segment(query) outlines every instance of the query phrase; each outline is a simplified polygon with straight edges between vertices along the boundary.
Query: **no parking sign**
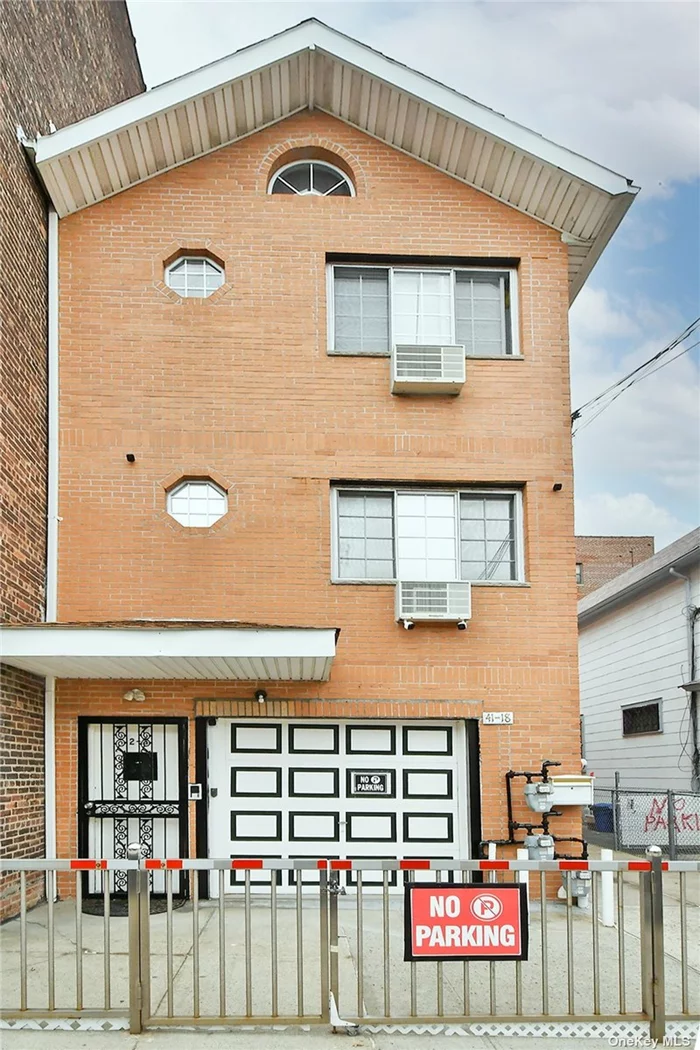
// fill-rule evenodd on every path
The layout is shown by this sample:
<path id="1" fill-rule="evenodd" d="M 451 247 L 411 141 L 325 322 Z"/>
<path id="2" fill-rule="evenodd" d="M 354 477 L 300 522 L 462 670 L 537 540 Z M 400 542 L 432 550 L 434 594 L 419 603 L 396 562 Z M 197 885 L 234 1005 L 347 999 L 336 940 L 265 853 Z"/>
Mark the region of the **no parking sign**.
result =
<path id="1" fill-rule="evenodd" d="M 452 883 L 409 883 L 405 891 L 405 960 L 410 961 L 442 959 L 458 960 L 527 960 L 528 942 L 527 900 L 525 884 L 491 885 Z"/>

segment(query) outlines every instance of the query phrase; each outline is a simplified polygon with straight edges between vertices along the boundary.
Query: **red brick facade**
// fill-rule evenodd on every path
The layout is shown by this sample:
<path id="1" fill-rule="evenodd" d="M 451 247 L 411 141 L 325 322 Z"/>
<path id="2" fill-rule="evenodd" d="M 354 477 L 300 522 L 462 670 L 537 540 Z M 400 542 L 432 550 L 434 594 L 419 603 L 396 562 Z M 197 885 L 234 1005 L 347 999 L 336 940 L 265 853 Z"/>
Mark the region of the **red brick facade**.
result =
<path id="1" fill-rule="evenodd" d="M 180 617 L 339 627 L 341 632 L 331 679 L 326 683 L 265 683 L 269 698 L 263 712 L 252 700 L 255 683 L 129 682 L 147 694 L 137 716 L 210 714 L 252 716 L 477 718 L 484 709 L 515 711 L 515 725 L 481 729 L 481 774 L 484 835 L 506 834 L 504 775 L 509 768 L 535 768 L 548 756 L 574 772 L 579 764 L 576 612 L 567 333 L 567 250 L 555 231 L 327 116 L 306 112 L 65 219 L 60 223 L 62 350 L 59 619 L 66 621 Z M 466 634 L 449 625 L 423 625 L 408 633 L 393 620 L 394 587 L 331 583 L 330 487 L 337 480 L 453 485 L 498 484 L 523 487 L 526 584 L 474 587 L 474 617 Z M 459 398 L 397 398 L 390 395 L 388 360 L 327 355 L 326 253 L 519 258 L 521 359 L 469 360 L 467 385 Z M 77 715 L 125 716 L 135 709 L 121 700 L 127 682 L 61 681 L 58 687 L 57 716 L 61 799 L 59 850 L 65 856 L 76 849 Z M 275 163 L 287 150 L 317 146 L 340 156 L 353 173 L 357 197 L 268 196 L 265 187 Z M 214 530 L 184 529 L 165 512 L 165 489 L 176 476 L 215 474 L 228 488 L 230 510 Z M 163 264 L 174 248 L 209 249 L 225 263 L 227 290 L 212 300 L 179 299 L 163 292 Z M 574 814 L 557 822 L 562 832 L 576 828 Z"/>
<path id="2" fill-rule="evenodd" d="M 633 566 L 651 557 L 654 553 L 654 536 L 576 536 L 576 547 L 577 582 L 579 599 Z"/>
<path id="3" fill-rule="evenodd" d="M 43 620 L 45 599 L 47 452 L 47 202 L 15 131 L 17 125 L 30 137 L 73 122 L 144 90 L 125 2 L 40 3 L 35 0 L 17 0 L 1 4 L 0 23 L 3 41 L 2 97 L 3 123 L 0 135 L 0 222 L 3 272 L 0 287 L 2 372 L 3 376 L 0 489 L 2 512 L 3 555 L 0 561 L 0 621 L 14 623 Z M 43 680 L 2 666 L 2 767 L 3 793 L 0 853 L 34 856 L 44 854 L 43 785 Z M 4 881 L 1 915 L 12 909 L 16 879 Z"/>

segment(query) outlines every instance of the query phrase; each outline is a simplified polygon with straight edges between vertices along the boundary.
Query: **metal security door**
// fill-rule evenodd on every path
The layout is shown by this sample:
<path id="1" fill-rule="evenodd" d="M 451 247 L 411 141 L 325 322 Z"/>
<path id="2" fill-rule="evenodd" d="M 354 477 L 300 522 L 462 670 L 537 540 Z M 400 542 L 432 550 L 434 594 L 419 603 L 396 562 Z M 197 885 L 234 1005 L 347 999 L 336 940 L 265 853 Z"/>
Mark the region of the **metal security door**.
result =
<path id="1" fill-rule="evenodd" d="M 143 857 L 181 857 L 187 855 L 187 721 L 183 719 L 148 719 L 137 721 L 80 718 L 79 726 L 79 855 L 92 858 L 126 858 L 128 843 L 140 842 Z M 88 895 L 102 894 L 102 872 L 89 872 L 83 891 Z M 119 897 L 127 892 L 127 872 L 115 870 L 112 891 Z M 157 872 L 153 876 L 152 891 L 156 896 L 165 893 L 164 874 Z M 187 881 L 175 873 L 173 892 L 180 897 L 187 894 Z"/>

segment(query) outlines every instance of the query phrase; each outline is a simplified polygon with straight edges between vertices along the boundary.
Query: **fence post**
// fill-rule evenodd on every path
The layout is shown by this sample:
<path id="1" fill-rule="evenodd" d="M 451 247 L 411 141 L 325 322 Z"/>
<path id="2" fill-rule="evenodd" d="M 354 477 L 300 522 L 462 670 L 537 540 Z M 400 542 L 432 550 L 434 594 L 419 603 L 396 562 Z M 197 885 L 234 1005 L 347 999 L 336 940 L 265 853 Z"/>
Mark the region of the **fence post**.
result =
<path id="1" fill-rule="evenodd" d="M 613 822 L 614 849 L 620 851 L 620 808 L 619 803 L 620 773 L 615 771 L 614 777 L 613 804 L 612 810 Z"/>
<path id="2" fill-rule="evenodd" d="M 334 1015 L 339 1015 L 340 1008 L 339 1001 L 339 963 L 338 930 L 338 898 L 340 890 L 339 881 L 339 872 L 331 870 L 329 874 L 329 946 L 331 1021 L 333 1025 Z"/>
<path id="3" fill-rule="evenodd" d="M 614 874 L 611 869 L 610 871 L 601 871 L 601 875 L 600 884 L 601 888 L 600 901 L 600 911 L 599 920 L 605 927 L 614 927 L 615 923 L 615 905 Z M 613 851 L 602 847 L 599 854 L 602 861 L 613 861 Z M 597 915 L 594 921 L 598 921 Z"/>
<path id="4" fill-rule="evenodd" d="M 650 1028 L 650 1037 L 661 1043 L 665 1034 L 665 984 L 664 961 L 663 908 L 662 850 L 657 846 L 651 845 L 646 852 L 653 868 L 649 874 L 651 906 L 652 972 L 652 1018 Z"/>
<path id="5" fill-rule="evenodd" d="M 132 1035 L 142 1033 L 143 1013 L 143 1003 L 141 973 L 141 888 L 140 869 L 129 869 L 127 873 L 128 931 L 129 996 L 129 1024 Z M 127 856 L 129 860 L 140 860 L 140 847 L 138 843 L 127 845 Z"/>
<path id="6" fill-rule="evenodd" d="M 651 844 L 646 851 L 646 856 L 651 864 L 651 871 L 640 873 L 640 903 L 642 986 L 642 1007 L 650 1022 L 650 1038 L 658 1043 L 663 1040 L 665 1033 L 665 987 L 664 964 L 662 852 L 660 847 Z"/>
<path id="7" fill-rule="evenodd" d="M 668 829 L 669 851 L 669 860 L 675 860 L 677 855 L 677 843 L 675 821 L 675 799 L 673 790 L 667 789 L 667 811 Z"/>
<path id="8" fill-rule="evenodd" d="M 322 1019 L 328 1022 L 330 1015 L 329 959 L 330 950 L 329 931 L 329 903 L 328 880 L 328 869 L 325 867 L 320 870 L 319 876 L 320 880 L 320 916 L 319 920 L 320 930 L 320 984 L 321 1002 L 320 1006 Z"/>

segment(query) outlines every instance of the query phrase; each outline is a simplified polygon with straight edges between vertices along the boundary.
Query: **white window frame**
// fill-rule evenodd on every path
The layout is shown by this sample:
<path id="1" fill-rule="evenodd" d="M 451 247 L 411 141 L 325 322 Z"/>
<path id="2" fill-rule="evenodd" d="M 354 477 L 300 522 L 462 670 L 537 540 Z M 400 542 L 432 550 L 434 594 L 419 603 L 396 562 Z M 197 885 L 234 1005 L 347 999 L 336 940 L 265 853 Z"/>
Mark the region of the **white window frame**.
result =
<path id="1" fill-rule="evenodd" d="M 290 162 L 277 169 L 269 180 L 267 191 L 267 195 L 277 195 L 273 193 L 273 187 L 277 179 L 286 171 L 303 164 L 317 164 L 326 168 L 338 174 L 340 180 L 344 181 L 350 189 L 350 197 L 356 197 L 356 192 L 352 179 L 342 169 L 331 163 L 325 160 L 313 158 L 307 159 L 298 159 Z M 324 197 L 329 195 L 329 192 L 322 194 L 315 193 L 311 191 L 307 193 L 284 194 L 287 196 L 317 196 Z"/>
<path id="2" fill-rule="evenodd" d="M 228 492 L 220 485 L 209 477 L 184 478 L 166 492 L 166 513 L 183 528 L 195 530 L 206 530 L 210 529 L 225 517 L 229 511 L 229 501 Z M 180 521 L 172 512 L 172 498 L 177 495 L 187 486 L 201 486 L 206 484 L 217 490 L 223 496 L 225 503 L 225 510 L 218 518 L 206 525 L 193 525 Z"/>
<path id="3" fill-rule="evenodd" d="M 335 356 L 372 357 L 390 357 L 394 339 L 393 303 L 394 299 L 393 272 L 417 271 L 422 272 L 432 271 L 452 274 L 451 292 L 452 302 L 452 344 L 456 342 L 455 289 L 457 272 L 474 273 L 487 273 L 497 275 L 508 275 L 510 298 L 510 331 L 511 353 L 491 354 L 465 354 L 469 360 L 521 360 L 523 356 L 520 348 L 519 331 L 518 269 L 513 267 L 465 266 L 444 266 L 437 263 L 433 266 L 402 264 L 397 265 L 347 262 L 333 262 L 326 265 L 327 339 L 328 354 Z M 341 269 L 380 270 L 388 273 L 389 315 L 389 348 L 385 351 L 340 350 L 335 348 L 334 275 L 336 266 Z M 505 313 L 504 303 L 501 312 Z"/>
<path id="4" fill-rule="evenodd" d="M 459 503 L 459 497 L 462 493 L 474 496 L 507 496 L 513 498 L 516 580 L 470 580 L 472 586 L 497 587 L 519 587 L 528 586 L 525 575 L 524 542 L 523 489 L 517 488 L 483 487 L 462 486 L 458 488 L 437 488 L 414 486 L 392 486 L 352 484 L 336 484 L 331 487 L 331 504 L 330 508 L 331 526 L 331 582 L 337 584 L 395 586 L 399 577 L 383 579 L 358 579 L 341 576 L 339 570 L 339 536 L 338 493 L 351 492 L 391 493 L 394 498 L 393 508 L 394 516 L 394 565 L 397 565 L 396 494 L 416 494 L 449 495 L 455 497 L 456 535 L 458 547 L 457 568 L 461 571 L 461 542 Z M 458 574 L 457 583 L 462 578 Z"/>
<path id="5" fill-rule="evenodd" d="M 225 268 L 207 255 L 193 255 L 183 254 L 172 260 L 165 269 L 164 274 L 164 282 L 168 288 L 181 298 L 193 298 L 202 300 L 208 298 L 221 288 L 226 281 Z M 184 263 L 196 261 L 206 263 L 213 267 L 222 277 L 221 285 L 202 296 L 193 296 L 183 293 L 172 287 L 169 281 L 170 275 L 174 268 L 178 267 Z M 206 278 L 205 280 L 205 291 L 206 289 Z"/>

